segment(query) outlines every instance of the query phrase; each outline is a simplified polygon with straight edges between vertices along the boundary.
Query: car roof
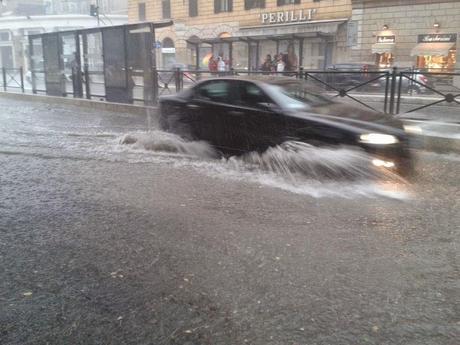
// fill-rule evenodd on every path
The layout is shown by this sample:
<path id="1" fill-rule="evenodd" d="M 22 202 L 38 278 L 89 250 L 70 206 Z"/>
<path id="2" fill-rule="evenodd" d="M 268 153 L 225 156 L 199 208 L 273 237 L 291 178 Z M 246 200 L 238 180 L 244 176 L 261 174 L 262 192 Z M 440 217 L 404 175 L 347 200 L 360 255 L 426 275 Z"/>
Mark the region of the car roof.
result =
<path id="1" fill-rule="evenodd" d="M 209 81 L 214 80 L 218 80 L 245 81 L 252 82 L 263 85 L 264 84 L 276 85 L 281 86 L 294 83 L 301 83 L 303 79 L 299 79 L 292 77 L 272 75 L 254 74 L 253 75 L 239 76 L 217 77 L 201 81 L 200 84 Z M 312 85 L 307 85 L 308 89 L 312 92 L 316 91 L 317 92 L 321 92 L 321 89 Z"/>
<path id="2" fill-rule="evenodd" d="M 230 80 L 249 81 L 259 83 L 265 83 L 278 85 L 283 84 L 299 81 L 298 79 L 291 77 L 280 76 L 270 75 L 259 75 L 255 74 L 257 75 L 239 76 L 217 77 L 204 80 L 202 82 L 213 80 Z"/>

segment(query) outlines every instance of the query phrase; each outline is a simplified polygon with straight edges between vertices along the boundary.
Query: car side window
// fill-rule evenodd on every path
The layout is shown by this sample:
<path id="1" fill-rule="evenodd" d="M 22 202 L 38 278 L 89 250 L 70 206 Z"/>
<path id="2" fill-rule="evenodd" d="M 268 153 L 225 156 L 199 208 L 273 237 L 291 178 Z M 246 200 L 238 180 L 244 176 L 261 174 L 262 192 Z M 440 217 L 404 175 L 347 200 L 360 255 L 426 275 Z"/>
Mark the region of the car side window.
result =
<path id="1" fill-rule="evenodd" d="M 260 87 L 253 83 L 249 82 L 240 82 L 239 92 L 240 96 L 239 99 L 239 103 L 244 106 L 263 109 L 264 108 L 262 104 L 273 103 L 273 102 Z"/>
<path id="2" fill-rule="evenodd" d="M 209 101 L 225 103 L 229 101 L 229 97 L 230 91 L 229 83 L 223 80 L 221 81 L 214 81 L 206 83 L 200 86 L 196 90 L 194 99 L 206 100 Z"/>

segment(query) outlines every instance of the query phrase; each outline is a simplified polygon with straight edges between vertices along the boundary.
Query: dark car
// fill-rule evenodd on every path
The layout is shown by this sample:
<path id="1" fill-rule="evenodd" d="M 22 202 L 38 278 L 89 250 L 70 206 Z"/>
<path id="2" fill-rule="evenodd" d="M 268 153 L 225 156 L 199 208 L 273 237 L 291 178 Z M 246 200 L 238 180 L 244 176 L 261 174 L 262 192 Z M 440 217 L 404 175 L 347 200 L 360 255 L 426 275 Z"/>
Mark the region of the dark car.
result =
<path id="1" fill-rule="evenodd" d="M 284 77 L 251 78 L 239 79 L 230 77 L 206 80 L 179 94 L 160 98 L 160 125 L 163 129 L 180 135 L 191 140 L 206 140 L 226 155 L 239 154 L 250 151 L 262 151 L 290 140 L 305 142 L 314 145 L 349 145 L 358 146 L 374 156 L 374 165 L 395 169 L 404 174 L 412 170 L 412 160 L 409 145 L 409 138 L 406 134 L 400 121 L 390 116 L 337 102 L 311 91 L 302 80 Z"/>
<path id="2" fill-rule="evenodd" d="M 325 74 L 326 82 L 332 87 L 338 89 L 348 89 L 355 88 L 360 91 L 368 91 L 374 89 L 381 89 L 381 80 L 376 78 L 380 75 L 374 72 L 380 72 L 379 66 L 368 64 L 344 63 L 340 64 L 335 64 L 327 66 L 326 70 L 333 73 Z"/>
<path id="3" fill-rule="evenodd" d="M 358 91 L 374 91 L 383 92 L 387 83 L 391 83 L 391 74 L 388 81 L 384 75 L 385 72 L 391 72 L 391 69 L 381 69 L 378 65 L 353 63 L 343 63 L 339 64 L 329 65 L 326 69 L 330 73 L 325 73 L 323 79 L 328 85 L 328 90 L 352 89 Z M 433 82 L 425 75 L 419 71 L 410 72 L 406 70 L 400 70 L 400 72 L 404 72 L 404 76 L 401 81 L 401 92 L 404 94 L 422 94 L 429 93 L 432 91 L 427 87 L 433 87 Z M 399 87 L 400 74 L 398 73 L 396 77 L 396 85 Z"/>

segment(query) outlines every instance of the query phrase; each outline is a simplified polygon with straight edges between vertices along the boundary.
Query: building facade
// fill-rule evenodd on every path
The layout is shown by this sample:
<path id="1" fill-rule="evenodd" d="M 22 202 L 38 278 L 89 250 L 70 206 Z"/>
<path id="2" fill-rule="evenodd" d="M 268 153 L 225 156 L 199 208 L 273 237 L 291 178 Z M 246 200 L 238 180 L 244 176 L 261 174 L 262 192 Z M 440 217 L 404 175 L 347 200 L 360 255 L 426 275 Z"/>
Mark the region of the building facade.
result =
<path id="1" fill-rule="evenodd" d="M 30 35 L 48 32 L 71 30 L 83 28 L 96 27 L 98 23 L 96 18 L 88 15 L 80 15 L 49 15 L 27 16 L 10 16 L 0 17 L 0 67 L 11 68 L 15 68 L 24 67 L 27 71 L 28 63 L 28 36 Z M 100 26 L 126 24 L 128 20 L 126 15 L 108 15 L 105 21 L 99 23 Z"/>
<path id="2" fill-rule="evenodd" d="M 335 61 L 349 59 L 349 50 L 347 46 L 347 25 L 352 13 L 350 0 L 220 0 L 129 0 L 128 13 L 130 22 L 147 21 L 157 21 L 172 18 L 175 26 L 157 31 L 157 57 L 159 66 L 166 68 L 176 63 L 183 63 L 192 68 L 207 68 L 207 58 L 210 54 L 222 56 L 234 69 L 256 69 L 261 65 L 267 54 L 273 56 L 279 53 L 289 53 L 295 58 L 297 66 L 312 69 L 322 68 Z M 199 44 L 198 55 L 195 44 Z"/>
<path id="3" fill-rule="evenodd" d="M 194 67 L 206 68 L 206 56 L 213 54 L 228 59 L 232 55 L 231 67 L 239 69 L 256 69 L 260 67 L 266 55 L 291 52 L 298 61 L 297 66 L 307 69 L 321 69 L 332 63 L 353 63 L 378 65 L 382 68 L 400 67 L 436 71 L 453 71 L 460 66 L 459 51 L 456 44 L 460 34 L 460 0 L 254 0 L 129 0 L 128 13 L 130 22 L 174 19 L 174 27 L 159 31 L 156 45 L 158 66 L 166 68 L 178 62 Z M 199 51 L 193 48 L 199 43 Z"/>
<path id="4" fill-rule="evenodd" d="M 352 60 L 378 64 L 382 67 L 399 67 L 404 68 L 411 67 L 436 72 L 452 71 L 460 67 L 460 49 L 457 49 L 460 30 L 460 1 L 454 0 L 435 1 L 431 0 L 388 0 L 384 1 L 372 0 L 352 0 L 352 16 L 350 22 L 355 29 L 356 38 L 350 48 Z"/>
<path id="5" fill-rule="evenodd" d="M 87 15 L 90 14 L 90 5 L 96 5 L 99 7 L 99 12 L 102 16 L 105 15 L 112 14 L 127 15 L 127 10 L 128 0 L 7 0 L 0 0 L 0 17 L 10 15 L 16 16 L 47 15 L 54 15 L 77 14 Z"/>

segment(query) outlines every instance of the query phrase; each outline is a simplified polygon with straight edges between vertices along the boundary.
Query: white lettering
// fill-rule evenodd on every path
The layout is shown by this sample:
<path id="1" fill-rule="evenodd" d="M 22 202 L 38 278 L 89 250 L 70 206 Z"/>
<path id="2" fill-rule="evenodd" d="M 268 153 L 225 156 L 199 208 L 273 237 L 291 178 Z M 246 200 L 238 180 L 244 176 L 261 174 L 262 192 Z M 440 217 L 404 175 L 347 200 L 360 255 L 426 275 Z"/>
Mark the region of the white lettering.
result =
<path id="1" fill-rule="evenodd" d="M 278 12 L 266 13 L 262 13 L 260 16 L 262 24 L 268 24 L 283 23 L 294 22 L 311 21 L 315 13 L 318 11 L 315 9 L 310 9 L 306 11 L 301 10 L 295 11 Z"/>
<path id="2" fill-rule="evenodd" d="M 281 23 L 284 22 L 284 13 L 282 12 L 278 12 L 277 15 L 277 22 Z"/>
<path id="3" fill-rule="evenodd" d="M 264 13 L 260 16 L 262 16 L 262 23 L 265 24 L 268 19 L 269 15 L 268 13 Z"/>
<path id="4" fill-rule="evenodd" d="M 299 10 L 299 21 L 306 21 L 307 19 L 308 18 L 304 16 L 304 14 L 303 10 Z"/>

